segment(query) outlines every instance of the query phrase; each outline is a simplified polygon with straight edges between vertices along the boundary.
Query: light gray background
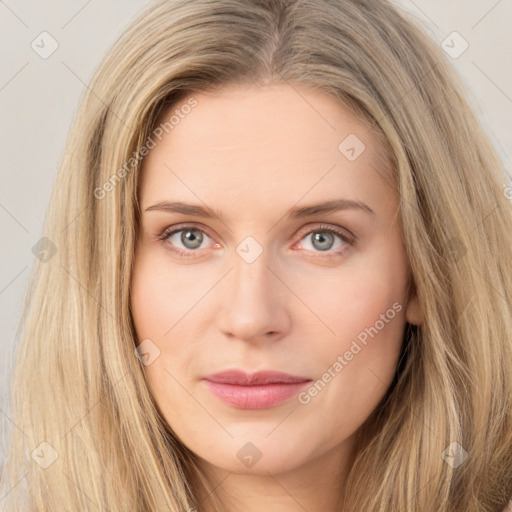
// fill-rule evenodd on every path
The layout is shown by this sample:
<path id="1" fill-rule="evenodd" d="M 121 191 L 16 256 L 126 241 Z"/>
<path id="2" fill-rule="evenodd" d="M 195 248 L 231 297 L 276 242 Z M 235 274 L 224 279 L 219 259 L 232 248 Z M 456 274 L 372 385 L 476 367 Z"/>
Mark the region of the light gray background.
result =
<path id="1" fill-rule="evenodd" d="M 11 428 L 5 399 L 16 343 L 15 335 L 24 291 L 34 256 L 31 249 L 42 236 L 42 226 L 50 192 L 72 120 L 88 82 L 103 55 L 128 23 L 149 2 L 142 0 L 104 1 L 94 0 L 52 1 L 0 0 L 0 126 L 2 143 L 0 150 L 1 174 L 0 209 L 1 242 L 0 299 L 1 350 L 0 365 L 0 427 Z M 469 43 L 468 49 L 456 59 L 450 59 L 466 84 L 472 103 L 503 158 L 509 175 L 512 171 L 512 87 L 511 52 L 512 0 L 397 0 L 421 22 L 432 38 L 440 44 L 455 30 Z M 56 51 L 46 59 L 41 58 L 30 45 L 44 31 L 49 32 L 59 45 Z"/>

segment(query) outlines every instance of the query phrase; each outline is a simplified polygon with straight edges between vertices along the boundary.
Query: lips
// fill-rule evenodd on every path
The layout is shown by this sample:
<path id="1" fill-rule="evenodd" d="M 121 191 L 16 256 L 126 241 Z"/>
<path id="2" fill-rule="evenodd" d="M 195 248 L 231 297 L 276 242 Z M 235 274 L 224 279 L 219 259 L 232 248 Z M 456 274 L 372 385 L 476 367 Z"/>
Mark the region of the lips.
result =
<path id="1" fill-rule="evenodd" d="M 262 371 L 251 374 L 238 370 L 230 370 L 205 376 L 203 379 L 209 391 L 221 401 L 236 408 L 245 409 L 263 409 L 276 406 L 297 394 L 312 379 L 275 371 Z"/>

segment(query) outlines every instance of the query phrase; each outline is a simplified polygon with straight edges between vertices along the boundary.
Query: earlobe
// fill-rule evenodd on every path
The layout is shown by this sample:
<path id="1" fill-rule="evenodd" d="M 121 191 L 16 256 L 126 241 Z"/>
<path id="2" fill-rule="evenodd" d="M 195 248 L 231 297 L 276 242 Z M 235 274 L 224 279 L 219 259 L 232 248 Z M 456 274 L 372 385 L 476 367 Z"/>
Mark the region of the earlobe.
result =
<path id="1" fill-rule="evenodd" d="M 421 309 L 417 295 L 415 289 L 410 294 L 407 304 L 406 311 L 406 321 L 411 324 L 419 326 L 423 325 L 423 313 Z"/>

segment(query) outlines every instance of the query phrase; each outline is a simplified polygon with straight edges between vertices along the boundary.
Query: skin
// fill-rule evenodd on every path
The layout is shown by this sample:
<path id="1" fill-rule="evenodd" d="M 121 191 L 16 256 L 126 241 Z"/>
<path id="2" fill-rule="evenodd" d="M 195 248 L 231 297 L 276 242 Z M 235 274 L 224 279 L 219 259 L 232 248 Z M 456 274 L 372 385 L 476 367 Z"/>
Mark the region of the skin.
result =
<path id="1" fill-rule="evenodd" d="M 365 125 L 333 98 L 321 92 L 285 84 L 258 87 L 237 84 L 216 92 L 193 94 L 199 104 L 153 148 L 144 160 L 139 192 L 141 223 L 132 280 L 131 307 L 139 342 L 149 338 L 161 353 L 144 369 L 148 385 L 160 411 L 177 437 L 198 456 L 203 472 L 217 485 L 217 494 L 230 510 L 260 511 L 335 510 L 339 492 L 356 452 L 355 434 L 382 399 L 394 376 L 406 322 L 418 325 L 423 321 L 417 298 L 410 290 L 410 276 L 398 216 L 398 197 L 378 159 L 377 142 Z M 270 369 L 320 380 L 329 368 L 335 377 L 305 405 L 295 396 L 272 408 L 246 411 L 223 403 L 200 380 L 206 375 L 235 367 L 251 372 Z M 342 198 L 364 202 L 374 213 L 355 208 L 294 219 L 285 216 L 290 209 Z M 176 201 L 209 207 L 222 214 L 222 220 L 146 208 L 163 201 Z M 344 356 L 363 329 L 373 326 L 395 303 L 401 308 L 349 362 Z M 159 241 L 159 237 L 168 227 L 189 224 L 205 233 L 199 248 L 180 239 L 181 232 Z M 351 232 L 357 238 L 355 246 L 335 236 L 322 244 L 312 240 L 313 233 L 326 233 L 321 225 Z M 356 135 L 367 148 L 352 162 L 337 147 L 350 134 Z M 254 238 L 264 252 L 250 264 L 235 250 L 248 235 Z M 252 467 L 246 467 L 236 454 L 251 442 L 262 456 Z M 331 370 L 339 355 L 348 363 L 339 371 Z M 169 249 L 173 246 L 193 257 L 180 257 Z M 167 120 L 175 105 L 158 120 Z M 202 506 L 212 509 L 206 497 Z"/>

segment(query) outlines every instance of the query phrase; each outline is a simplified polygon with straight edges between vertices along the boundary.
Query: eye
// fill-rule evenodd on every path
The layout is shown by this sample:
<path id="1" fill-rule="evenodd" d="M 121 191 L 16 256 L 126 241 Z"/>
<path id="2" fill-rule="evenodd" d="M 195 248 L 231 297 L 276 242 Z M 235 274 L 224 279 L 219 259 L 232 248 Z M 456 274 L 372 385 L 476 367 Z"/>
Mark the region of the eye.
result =
<path id="1" fill-rule="evenodd" d="M 207 248 L 209 242 L 214 242 L 214 246 L 220 247 L 204 230 L 192 225 L 181 225 L 166 229 L 158 238 L 160 240 L 166 243 L 166 248 L 172 252 L 183 258 L 187 257 L 192 258 L 198 256 L 199 250 Z M 356 239 L 352 234 L 341 229 L 322 225 L 309 230 L 299 241 L 306 241 L 304 249 L 310 251 L 320 253 L 326 253 L 324 257 L 334 257 L 339 256 L 346 251 L 347 247 L 355 245 Z"/>
<path id="2" fill-rule="evenodd" d="M 207 244 L 208 241 L 212 242 L 213 241 L 203 230 L 198 228 L 195 226 L 179 226 L 165 230 L 163 234 L 158 239 L 167 242 L 168 249 L 182 257 L 195 257 L 194 252 L 197 252 L 197 249 L 204 249 L 203 243 Z"/>
<path id="3" fill-rule="evenodd" d="M 325 256 L 337 256 L 344 252 L 348 247 L 346 246 L 355 245 L 355 237 L 352 235 L 341 230 L 342 229 L 326 226 L 317 226 L 314 230 L 310 230 L 302 237 L 301 241 L 306 241 L 303 248 L 315 252 L 322 252 L 329 253 Z"/>

